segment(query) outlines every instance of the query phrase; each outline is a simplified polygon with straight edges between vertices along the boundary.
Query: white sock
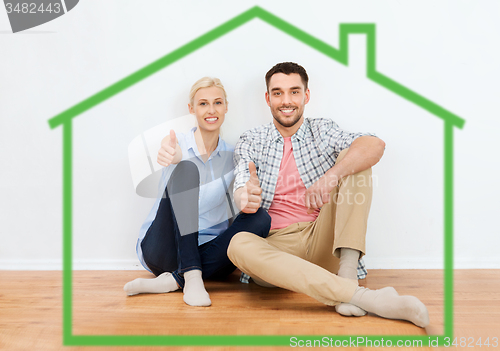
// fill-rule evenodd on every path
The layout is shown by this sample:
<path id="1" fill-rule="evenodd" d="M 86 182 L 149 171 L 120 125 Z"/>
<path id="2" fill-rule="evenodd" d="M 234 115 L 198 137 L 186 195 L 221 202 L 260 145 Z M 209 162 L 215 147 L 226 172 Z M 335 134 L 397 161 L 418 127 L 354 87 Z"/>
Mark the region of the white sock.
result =
<path id="1" fill-rule="evenodd" d="M 360 251 L 354 249 L 346 248 L 341 248 L 340 260 L 339 265 L 338 275 L 345 278 L 357 281 L 357 272 L 358 262 L 360 255 Z"/>
<path id="2" fill-rule="evenodd" d="M 377 290 L 372 290 L 362 287 L 358 287 L 350 302 L 352 304 L 360 307 L 365 310 L 376 314 L 382 317 L 390 319 L 399 319 L 409 321 L 420 327 L 425 328 L 429 323 L 429 316 L 428 311 L 424 304 L 417 298 L 413 296 L 400 296 L 394 288 L 388 287 Z"/>
<path id="3" fill-rule="evenodd" d="M 357 270 L 360 251 L 348 248 L 341 248 L 341 252 L 340 259 L 338 275 L 341 277 L 357 281 Z M 335 310 L 340 314 L 346 316 L 364 316 L 367 312 L 355 305 L 347 303 L 342 303 L 335 306 Z"/>
<path id="4" fill-rule="evenodd" d="M 183 290 L 184 294 L 183 298 L 186 304 L 193 306 L 211 306 L 211 301 L 209 295 L 206 290 L 202 278 L 202 271 L 195 269 L 197 270 L 192 270 L 185 273 L 184 274 L 185 285 Z"/>
<path id="5" fill-rule="evenodd" d="M 180 288 L 170 272 L 166 272 L 153 279 L 148 279 L 138 278 L 132 281 L 127 283 L 124 287 L 124 291 L 130 296 L 135 295 L 141 293 L 167 293 L 178 289 Z"/>

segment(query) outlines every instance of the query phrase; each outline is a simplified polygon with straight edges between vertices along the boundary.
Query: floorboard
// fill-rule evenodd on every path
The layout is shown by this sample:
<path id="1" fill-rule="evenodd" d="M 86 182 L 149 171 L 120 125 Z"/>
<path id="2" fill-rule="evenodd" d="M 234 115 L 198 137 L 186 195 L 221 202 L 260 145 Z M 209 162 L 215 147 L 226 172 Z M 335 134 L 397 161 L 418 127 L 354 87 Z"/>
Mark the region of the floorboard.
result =
<path id="1" fill-rule="evenodd" d="M 394 286 L 401 295 L 415 295 L 425 303 L 430 313 L 431 325 L 425 329 L 419 328 L 408 322 L 389 320 L 370 315 L 358 318 L 344 317 L 337 314 L 332 307 L 326 306 L 305 295 L 278 289 L 268 289 L 252 284 L 240 284 L 236 273 L 223 282 L 209 281 L 205 283 L 213 305 L 207 308 L 189 306 L 183 303 L 181 291 L 165 294 L 147 294 L 127 297 L 121 288 L 126 282 L 138 277 L 149 278 L 151 273 L 140 271 L 73 271 L 73 334 L 78 335 L 320 335 L 425 335 L 429 337 L 443 333 L 443 272 L 439 270 L 370 270 L 368 278 L 360 282 L 364 286 L 375 289 L 387 286 Z M 62 273 L 58 271 L 0 271 L 0 350 L 81 350 L 89 348 L 62 346 Z M 468 345 L 473 340 L 500 337 L 500 270 L 456 270 L 455 275 L 455 336 L 467 338 Z M 122 347 L 128 350 L 159 350 L 159 347 Z M 235 349 L 230 347 L 194 348 L 184 348 L 184 350 L 207 349 Z M 266 347 L 258 350 L 284 349 Z M 103 348 L 93 346 L 90 350 L 99 350 Z M 425 347 L 414 350 L 437 349 Z"/>

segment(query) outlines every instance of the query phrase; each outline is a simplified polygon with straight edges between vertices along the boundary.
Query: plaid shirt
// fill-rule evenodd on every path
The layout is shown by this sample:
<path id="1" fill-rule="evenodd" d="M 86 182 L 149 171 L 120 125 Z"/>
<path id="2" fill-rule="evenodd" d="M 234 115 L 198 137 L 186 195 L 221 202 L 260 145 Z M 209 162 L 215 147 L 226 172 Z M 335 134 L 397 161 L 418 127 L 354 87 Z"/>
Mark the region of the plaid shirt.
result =
<path id="1" fill-rule="evenodd" d="M 370 133 L 351 133 L 340 129 L 336 123 L 329 119 L 313 119 L 305 118 L 301 126 L 295 134 L 291 137 L 293 153 L 299 174 L 306 188 L 311 186 L 329 170 L 333 167 L 340 152 L 349 147 L 356 138 L 367 135 L 375 135 Z M 262 192 L 262 207 L 268 210 L 273 200 L 283 153 L 284 139 L 272 121 L 268 124 L 259 126 L 243 133 L 235 147 L 235 179 L 234 190 L 244 186 L 250 177 L 248 165 L 251 160 L 255 163 Z M 358 279 L 364 279 L 367 273 L 362 260 L 358 264 Z"/>

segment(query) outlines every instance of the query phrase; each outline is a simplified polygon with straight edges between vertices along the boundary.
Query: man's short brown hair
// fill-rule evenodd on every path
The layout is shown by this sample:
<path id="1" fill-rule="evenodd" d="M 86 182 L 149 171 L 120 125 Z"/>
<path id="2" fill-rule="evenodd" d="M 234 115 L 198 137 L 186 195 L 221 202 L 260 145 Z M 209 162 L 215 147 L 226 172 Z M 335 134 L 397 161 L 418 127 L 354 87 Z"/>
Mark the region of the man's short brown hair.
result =
<path id="1" fill-rule="evenodd" d="M 304 86 L 304 90 L 307 90 L 308 86 L 308 76 L 305 69 L 301 66 L 296 63 L 292 62 L 283 62 L 277 64 L 273 67 L 267 72 L 265 77 L 267 90 L 269 91 L 269 83 L 271 78 L 274 74 L 281 73 L 288 75 L 296 73 L 300 75 L 302 81 Z"/>

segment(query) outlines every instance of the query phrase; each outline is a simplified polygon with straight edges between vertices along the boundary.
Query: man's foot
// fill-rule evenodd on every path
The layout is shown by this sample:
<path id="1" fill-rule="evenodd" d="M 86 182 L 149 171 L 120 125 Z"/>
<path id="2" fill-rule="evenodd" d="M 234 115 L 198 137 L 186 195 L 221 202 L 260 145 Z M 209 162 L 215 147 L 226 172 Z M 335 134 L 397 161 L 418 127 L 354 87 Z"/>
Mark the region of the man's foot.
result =
<path id="1" fill-rule="evenodd" d="M 349 279 L 357 281 L 357 270 L 360 251 L 348 248 L 342 248 L 341 251 L 339 266 L 338 276 Z M 357 306 L 347 303 L 342 303 L 335 306 L 335 310 L 340 314 L 346 316 L 356 316 L 358 317 L 366 315 L 367 312 Z"/>
<path id="2" fill-rule="evenodd" d="M 209 295 L 206 290 L 202 278 L 202 271 L 195 269 L 197 270 L 192 270 L 185 273 L 184 274 L 185 285 L 183 290 L 184 294 L 183 298 L 186 304 L 193 306 L 211 306 L 211 301 Z"/>
<path id="3" fill-rule="evenodd" d="M 161 274 L 157 277 L 152 279 L 147 279 L 139 278 L 125 284 L 124 289 L 128 296 L 130 296 L 142 293 L 167 293 L 178 289 L 180 288 L 170 272 L 166 272 Z"/>
<path id="4" fill-rule="evenodd" d="M 335 308 L 336 312 L 344 316 L 351 316 L 360 317 L 366 315 L 367 312 L 359 307 L 349 303 L 341 303 L 337 305 L 335 305 Z"/>
<path id="5" fill-rule="evenodd" d="M 388 287 L 377 290 L 372 290 L 362 287 L 358 287 L 353 296 L 350 303 L 359 307 L 369 312 L 371 312 L 385 318 L 407 320 L 420 327 L 425 328 L 429 323 L 429 315 L 426 306 L 417 298 L 413 296 L 400 296 L 394 288 Z"/>

